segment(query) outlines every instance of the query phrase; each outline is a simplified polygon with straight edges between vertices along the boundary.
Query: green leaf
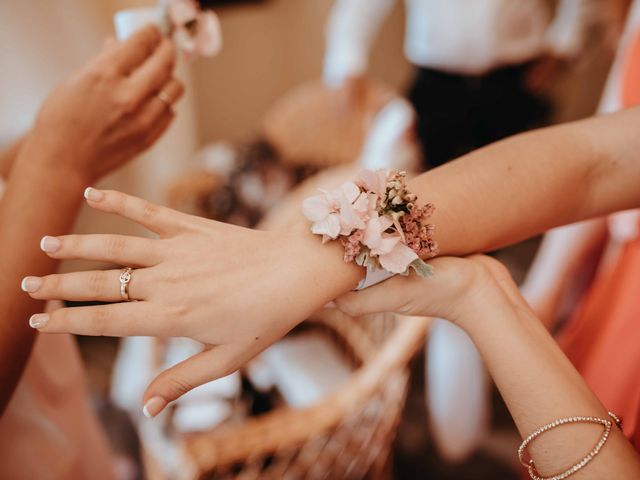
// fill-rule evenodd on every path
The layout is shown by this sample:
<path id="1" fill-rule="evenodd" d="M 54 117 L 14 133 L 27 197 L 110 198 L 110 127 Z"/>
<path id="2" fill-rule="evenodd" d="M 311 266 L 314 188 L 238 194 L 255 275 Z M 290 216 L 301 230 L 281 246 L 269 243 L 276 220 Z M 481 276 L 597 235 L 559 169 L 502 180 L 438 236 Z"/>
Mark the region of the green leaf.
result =
<path id="1" fill-rule="evenodd" d="M 415 270 L 416 274 L 423 278 L 429 277 L 429 276 L 433 275 L 433 267 L 425 262 L 421 259 L 415 259 L 409 266 Z"/>

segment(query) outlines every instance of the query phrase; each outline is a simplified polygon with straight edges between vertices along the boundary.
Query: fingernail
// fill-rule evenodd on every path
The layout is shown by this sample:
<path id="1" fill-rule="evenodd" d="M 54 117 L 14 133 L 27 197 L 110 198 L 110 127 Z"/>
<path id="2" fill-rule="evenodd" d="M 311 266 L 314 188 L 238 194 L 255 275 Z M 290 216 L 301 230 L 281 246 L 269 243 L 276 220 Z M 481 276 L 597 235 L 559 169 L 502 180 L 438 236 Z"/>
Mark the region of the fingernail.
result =
<path id="1" fill-rule="evenodd" d="M 40 246 L 41 250 L 48 253 L 54 253 L 60 248 L 61 244 L 60 240 L 55 237 L 46 236 L 41 239 Z"/>
<path id="2" fill-rule="evenodd" d="M 96 202 L 100 201 L 104 198 L 104 194 L 105 193 L 100 190 L 91 187 L 87 187 L 84 192 L 84 197 L 88 200 L 90 200 Z"/>
<path id="3" fill-rule="evenodd" d="M 47 323 L 49 319 L 49 315 L 47 314 L 42 313 L 38 314 L 35 314 L 30 317 L 29 324 L 32 328 L 34 328 L 38 329 L 44 327 Z"/>
<path id="4" fill-rule="evenodd" d="M 22 279 L 21 288 L 24 292 L 30 293 L 34 293 L 39 289 L 42 284 L 42 278 L 38 277 L 29 276 Z"/>
<path id="5" fill-rule="evenodd" d="M 337 308 L 337 303 L 336 305 L 335 301 L 330 301 L 324 305 L 324 308 L 333 308 L 333 309 Z"/>
<path id="6" fill-rule="evenodd" d="M 147 401 L 143 408 L 143 414 L 148 418 L 152 418 L 159 414 L 163 410 L 167 404 L 166 400 L 159 396 L 155 396 Z"/>

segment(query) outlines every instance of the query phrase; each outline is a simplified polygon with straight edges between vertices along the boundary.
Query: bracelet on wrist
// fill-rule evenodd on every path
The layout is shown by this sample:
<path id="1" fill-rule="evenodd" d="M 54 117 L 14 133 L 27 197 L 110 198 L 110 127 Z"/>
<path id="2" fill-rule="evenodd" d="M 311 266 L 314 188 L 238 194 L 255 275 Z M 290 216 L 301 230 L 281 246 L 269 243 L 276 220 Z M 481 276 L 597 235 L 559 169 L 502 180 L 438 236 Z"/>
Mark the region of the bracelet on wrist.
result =
<path id="1" fill-rule="evenodd" d="M 621 420 L 612 412 L 607 412 L 612 420 L 589 416 L 581 416 L 562 418 L 556 420 L 539 428 L 531 434 L 523 441 L 518 450 L 518 457 L 520 462 L 528 471 L 529 475 L 532 480 L 562 480 L 576 473 L 583 468 L 595 458 L 607 441 L 610 434 L 613 423 L 622 431 L 622 425 Z M 585 457 L 578 462 L 561 473 L 548 477 L 544 477 L 539 474 L 532 459 L 525 459 L 525 453 L 527 448 L 531 442 L 544 433 L 560 426 L 574 423 L 586 423 L 599 424 L 604 428 L 603 432 L 598 441 Z"/>
<path id="2" fill-rule="evenodd" d="M 422 207 L 418 206 L 416 195 L 409 192 L 406 186 L 406 173 L 393 170 L 363 170 L 356 182 L 344 182 L 338 189 L 330 191 L 320 190 L 322 194 L 304 199 L 302 212 L 311 223 L 311 232 L 322 236 L 323 242 L 339 239 L 344 248 L 344 261 L 367 267 L 367 276 L 358 288 L 374 283 L 367 280 L 375 272 L 379 282 L 395 274 L 408 275 L 412 268 L 418 275 L 425 277 L 432 273 L 432 268 L 421 259 L 436 256 L 439 248 L 433 237 L 435 226 L 426 222 L 436 208 L 430 203 Z"/>

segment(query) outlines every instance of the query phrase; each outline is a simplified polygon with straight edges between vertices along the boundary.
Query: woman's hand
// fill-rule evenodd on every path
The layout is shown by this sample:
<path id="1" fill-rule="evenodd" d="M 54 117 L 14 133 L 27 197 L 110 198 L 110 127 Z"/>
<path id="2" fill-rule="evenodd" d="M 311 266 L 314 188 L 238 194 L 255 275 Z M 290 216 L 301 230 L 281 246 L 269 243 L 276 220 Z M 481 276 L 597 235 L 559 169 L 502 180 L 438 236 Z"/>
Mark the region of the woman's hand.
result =
<path id="1" fill-rule="evenodd" d="M 42 167 L 82 178 L 87 182 L 91 182 L 119 166 L 154 143 L 169 125 L 173 117 L 171 106 L 182 94 L 182 85 L 172 77 L 175 60 L 175 51 L 171 41 L 162 37 L 156 27 L 146 26 L 123 42 L 110 41 L 101 53 L 80 70 L 66 79 L 47 97 L 38 114 L 27 141 L 59 154 L 47 156 Z"/>
<path id="2" fill-rule="evenodd" d="M 338 308 L 350 315 L 356 316 L 380 312 L 393 312 L 405 315 L 428 316 L 443 318 L 455 323 L 465 330 L 470 326 L 469 322 L 477 321 L 479 309 L 486 311 L 497 305 L 501 307 L 515 303 L 525 304 L 507 269 L 495 259 L 482 255 L 474 255 L 466 258 L 446 257 L 436 258 L 428 261 L 434 268 L 434 274 L 424 279 L 415 275 L 405 276 L 396 276 L 379 284 L 360 291 L 347 293 L 335 301 Z"/>
<path id="3" fill-rule="evenodd" d="M 322 246 L 319 238 L 310 234 L 307 228 L 273 232 L 250 230 L 176 212 L 118 192 L 87 189 L 88 204 L 101 211 L 115 213 L 137 222 L 158 234 L 161 239 L 152 239 L 114 235 L 73 235 L 43 238 L 41 247 L 49 256 L 58 259 L 90 259 L 134 267 L 128 295 L 136 302 L 74 308 L 64 308 L 50 314 L 36 314 L 29 323 L 43 332 L 67 332 L 84 335 L 130 336 L 144 335 L 189 337 L 207 344 L 207 349 L 159 375 L 149 386 L 144 398 L 147 413 L 154 416 L 168 403 L 198 385 L 231 373 L 331 299 L 356 285 L 361 275 L 360 268 L 343 263 L 341 249 L 337 244 Z M 35 299 L 95 300 L 120 303 L 120 270 L 107 270 L 24 278 L 21 287 Z M 344 264 L 346 274 L 340 278 L 332 277 L 336 264 Z"/>

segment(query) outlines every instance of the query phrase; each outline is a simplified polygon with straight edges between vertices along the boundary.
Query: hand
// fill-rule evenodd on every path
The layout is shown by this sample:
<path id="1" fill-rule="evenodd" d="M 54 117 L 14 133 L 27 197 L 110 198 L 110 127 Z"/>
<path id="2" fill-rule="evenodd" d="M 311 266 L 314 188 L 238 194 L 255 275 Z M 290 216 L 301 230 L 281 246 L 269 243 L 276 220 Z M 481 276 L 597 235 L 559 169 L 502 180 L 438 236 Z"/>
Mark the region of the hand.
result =
<path id="1" fill-rule="evenodd" d="M 424 279 L 415 275 L 403 276 L 396 276 L 379 284 L 357 292 L 351 292 L 335 300 L 337 307 L 348 315 L 357 316 L 380 312 L 393 312 L 405 315 L 440 317 L 451 321 L 467 331 L 468 322 L 478 321 L 477 312 L 480 308 L 485 310 L 498 303 L 502 306 L 520 301 L 518 290 L 507 269 L 495 259 L 482 255 L 475 255 L 466 258 L 444 257 L 428 260 L 434 268 L 434 274 Z"/>
<path id="2" fill-rule="evenodd" d="M 120 215 L 141 224 L 159 235 L 160 240 L 114 235 L 70 235 L 43 239 L 42 246 L 49 256 L 57 259 L 82 258 L 138 267 L 132 273 L 129 294 L 136 302 L 62 309 L 50 314 L 36 314 L 29 323 L 43 332 L 66 332 L 84 335 L 130 336 L 146 335 L 190 337 L 207 345 L 207 349 L 162 373 L 150 384 L 144 396 L 147 413 L 155 416 L 166 404 L 199 385 L 233 372 L 331 299 L 356 285 L 361 271 L 350 264 L 344 276 L 336 278 L 329 266 L 344 265 L 339 245 L 322 246 L 319 238 L 310 234 L 307 229 L 271 232 L 250 230 L 176 212 L 118 192 L 90 189 L 87 193 L 89 205 L 95 209 Z M 119 270 L 70 273 L 23 279 L 22 289 L 37 299 L 95 300 L 120 303 Z"/>
<path id="3" fill-rule="evenodd" d="M 173 118 L 172 109 L 157 96 L 162 91 L 172 104 L 181 96 L 183 89 L 181 84 L 172 77 L 175 58 L 175 50 L 171 42 L 163 37 L 155 27 L 149 26 L 141 29 L 124 42 L 111 41 L 103 51 L 83 68 L 62 82 L 46 99 L 39 112 L 28 140 L 58 154 L 47 156 L 46 162 L 52 163 L 43 166 L 54 171 L 65 171 L 78 175 L 90 182 L 116 168 L 150 146 L 166 130 Z"/>

